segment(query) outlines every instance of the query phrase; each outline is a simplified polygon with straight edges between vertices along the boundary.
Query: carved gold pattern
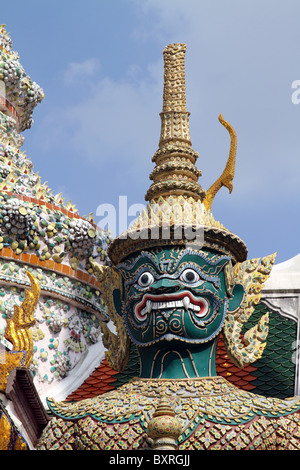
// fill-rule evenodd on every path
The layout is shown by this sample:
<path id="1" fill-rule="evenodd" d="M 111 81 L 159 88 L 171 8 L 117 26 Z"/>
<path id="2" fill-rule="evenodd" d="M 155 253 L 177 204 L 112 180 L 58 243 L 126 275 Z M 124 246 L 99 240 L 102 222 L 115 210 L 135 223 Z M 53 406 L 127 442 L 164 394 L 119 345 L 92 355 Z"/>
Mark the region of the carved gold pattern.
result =
<path id="1" fill-rule="evenodd" d="M 5 411 L 0 412 L 0 451 L 4 450 L 28 450 L 27 444 L 21 435 L 20 435 L 12 421 L 8 416 Z"/>
<path id="2" fill-rule="evenodd" d="M 108 254 L 114 265 L 119 264 L 124 258 L 135 252 L 156 246 L 173 245 L 184 245 L 188 242 L 184 235 L 184 231 L 185 227 L 192 227 L 194 231 L 203 229 L 204 233 L 203 247 L 207 247 L 232 256 L 233 262 L 245 260 L 247 255 L 247 248 L 245 244 L 239 237 L 228 230 L 218 221 L 214 217 L 211 211 L 206 209 L 204 204 L 192 197 L 186 197 L 182 195 L 170 195 L 165 197 L 161 196 L 147 204 L 146 208 L 142 210 L 138 217 L 131 225 L 127 232 L 113 241 L 109 247 Z M 163 227 L 170 227 L 170 236 L 163 238 L 160 232 Z M 180 239 L 174 235 L 174 228 L 182 226 L 182 236 Z M 159 229 L 159 237 L 152 236 Z"/>
<path id="3" fill-rule="evenodd" d="M 248 260 L 242 263 L 237 263 L 234 267 L 230 266 L 226 269 L 227 277 L 227 282 L 229 290 L 237 284 L 242 284 L 245 290 L 244 298 L 241 305 L 235 312 L 227 313 L 223 330 L 226 349 L 233 362 L 242 369 L 245 365 L 252 363 L 260 358 L 266 345 L 266 340 L 268 332 L 268 314 L 266 314 L 260 319 L 259 323 L 249 330 L 244 336 L 244 345 L 241 340 L 241 334 L 242 328 L 252 314 L 255 306 L 260 301 L 261 293 L 265 283 L 269 276 L 276 257 L 276 253 L 261 259 L 254 259 Z"/>
<path id="4" fill-rule="evenodd" d="M 30 329 L 35 324 L 34 313 L 40 294 L 40 286 L 38 281 L 28 270 L 27 273 L 31 283 L 31 287 L 32 288 L 25 290 L 25 298 L 21 306 L 15 305 L 14 308 L 14 312 L 11 318 L 7 320 L 7 326 L 5 332 L 5 337 L 12 345 L 12 350 L 0 349 L 0 390 L 5 391 L 8 376 L 10 371 L 19 366 L 28 368 L 33 358 L 33 341 Z"/>
<path id="5" fill-rule="evenodd" d="M 203 203 L 197 201 L 192 197 L 174 196 L 170 195 L 165 197 L 161 196 L 156 200 L 151 201 L 144 210 L 140 213 L 138 217 L 131 226 L 131 230 L 142 230 L 149 227 L 163 226 L 167 225 L 174 226 L 182 224 L 196 226 L 204 226 L 226 231 L 225 227 L 219 222 L 215 220 L 211 211 L 207 211 Z"/>
<path id="6" fill-rule="evenodd" d="M 229 155 L 225 168 L 221 176 L 217 180 L 207 191 L 203 202 L 207 210 L 211 209 L 213 201 L 217 193 L 221 188 L 223 186 L 227 187 L 230 193 L 232 192 L 233 186 L 232 182 L 234 177 L 235 171 L 236 154 L 237 144 L 237 139 L 236 134 L 232 126 L 223 118 L 222 114 L 220 114 L 219 119 L 221 123 L 228 131 L 231 137 L 231 141 Z"/>
<path id="7" fill-rule="evenodd" d="M 5 450 L 9 449 L 10 440 L 11 434 L 11 424 L 7 417 L 4 413 L 2 413 L 0 421 L 0 428 L 1 432 L 0 443 L 0 450 Z"/>
<path id="8" fill-rule="evenodd" d="M 112 332 L 104 322 L 101 322 L 101 326 L 103 344 L 106 348 L 106 357 L 110 366 L 115 370 L 123 371 L 127 363 L 129 352 L 130 341 L 123 318 L 116 312 L 113 297 L 114 290 L 118 289 L 121 295 L 123 290 L 121 275 L 116 269 L 108 266 L 99 265 L 98 263 L 93 262 L 94 272 L 99 282 L 99 288 L 102 292 L 103 298 L 108 310 L 109 315 L 116 329 L 116 334 Z"/>

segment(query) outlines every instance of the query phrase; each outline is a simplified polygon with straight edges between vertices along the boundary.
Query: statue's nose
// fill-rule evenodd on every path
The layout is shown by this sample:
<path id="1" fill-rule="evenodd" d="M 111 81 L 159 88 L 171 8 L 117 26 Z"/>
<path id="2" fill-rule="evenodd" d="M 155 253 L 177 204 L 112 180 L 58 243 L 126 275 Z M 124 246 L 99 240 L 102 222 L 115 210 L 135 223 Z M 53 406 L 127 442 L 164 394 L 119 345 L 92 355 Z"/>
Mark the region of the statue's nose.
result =
<path id="1" fill-rule="evenodd" d="M 180 285 L 177 281 L 170 279 L 163 278 L 152 284 L 149 290 L 149 292 L 154 293 L 152 294 L 163 293 L 169 293 L 174 292 L 179 290 L 181 286 Z"/>

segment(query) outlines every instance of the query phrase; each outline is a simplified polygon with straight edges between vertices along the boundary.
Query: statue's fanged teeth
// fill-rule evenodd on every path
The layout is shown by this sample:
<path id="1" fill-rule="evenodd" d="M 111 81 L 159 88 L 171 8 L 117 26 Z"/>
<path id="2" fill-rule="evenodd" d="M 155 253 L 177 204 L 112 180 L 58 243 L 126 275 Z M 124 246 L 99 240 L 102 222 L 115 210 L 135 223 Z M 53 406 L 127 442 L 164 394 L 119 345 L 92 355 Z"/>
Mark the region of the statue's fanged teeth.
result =
<path id="1" fill-rule="evenodd" d="M 190 300 L 188 296 L 185 296 L 183 299 L 183 305 L 186 311 L 187 309 L 188 311 L 188 309 L 190 305 Z"/>
<path id="2" fill-rule="evenodd" d="M 169 309 L 178 308 L 183 308 L 187 311 L 188 309 L 193 310 L 198 313 L 201 309 L 200 305 L 193 304 L 188 296 L 183 297 L 185 298 L 179 300 L 161 301 L 156 302 L 151 300 L 147 300 L 146 303 L 145 307 L 140 311 L 140 315 L 144 317 L 145 317 L 146 314 L 150 314 L 153 310 Z"/>

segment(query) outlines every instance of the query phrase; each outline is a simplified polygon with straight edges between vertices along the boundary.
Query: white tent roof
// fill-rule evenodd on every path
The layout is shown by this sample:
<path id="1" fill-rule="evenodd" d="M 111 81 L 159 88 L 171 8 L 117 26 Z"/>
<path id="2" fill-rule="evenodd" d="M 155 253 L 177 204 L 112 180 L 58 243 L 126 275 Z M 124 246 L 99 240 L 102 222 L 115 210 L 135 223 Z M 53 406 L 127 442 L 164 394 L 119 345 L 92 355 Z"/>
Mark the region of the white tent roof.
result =
<path id="1" fill-rule="evenodd" d="M 277 264 L 275 264 L 273 268 L 269 278 L 265 284 L 264 291 L 277 290 L 300 290 L 300 253 L 294 257 L 284 262 Z"/>

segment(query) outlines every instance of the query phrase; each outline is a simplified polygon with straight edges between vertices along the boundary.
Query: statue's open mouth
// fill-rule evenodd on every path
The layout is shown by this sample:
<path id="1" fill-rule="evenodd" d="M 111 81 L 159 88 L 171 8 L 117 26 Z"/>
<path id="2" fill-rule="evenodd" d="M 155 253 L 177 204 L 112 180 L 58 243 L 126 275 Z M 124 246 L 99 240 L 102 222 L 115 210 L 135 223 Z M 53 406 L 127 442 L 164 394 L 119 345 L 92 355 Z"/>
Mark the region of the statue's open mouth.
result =
<path id="1" fill-rule="evenodd" d="M 174 294 L 160 294 L 162 295 L 145 294 L 140 302 L 136 305 L 134 310 L 135 316 L 139 321 L 144 321 L 151 312 L 159 310 L 165 310 L 183 308 L 186 310 L 192 310 L 198 318 L 206 315 L 209 309 L 209 303 L 204 297 L 196 297 L 190 292 L 185 290 Z"/>

